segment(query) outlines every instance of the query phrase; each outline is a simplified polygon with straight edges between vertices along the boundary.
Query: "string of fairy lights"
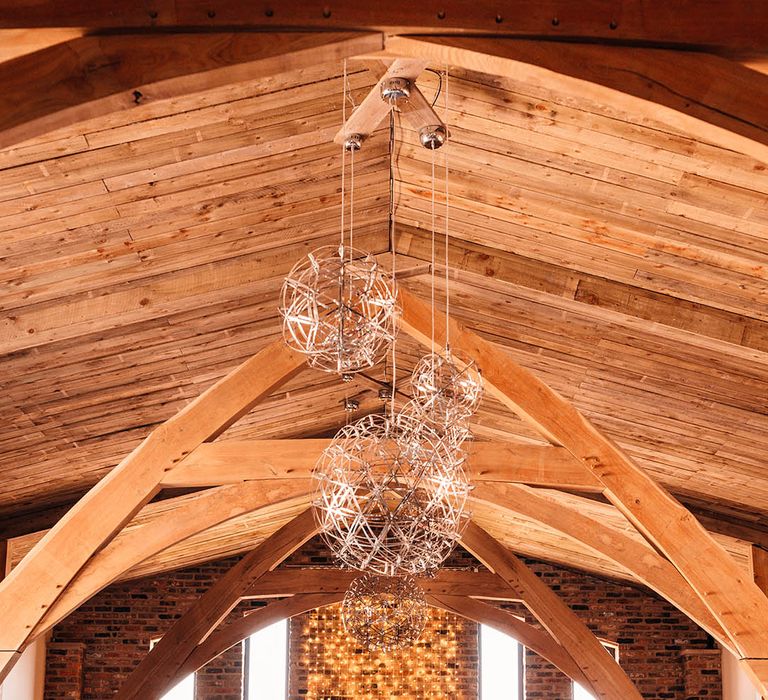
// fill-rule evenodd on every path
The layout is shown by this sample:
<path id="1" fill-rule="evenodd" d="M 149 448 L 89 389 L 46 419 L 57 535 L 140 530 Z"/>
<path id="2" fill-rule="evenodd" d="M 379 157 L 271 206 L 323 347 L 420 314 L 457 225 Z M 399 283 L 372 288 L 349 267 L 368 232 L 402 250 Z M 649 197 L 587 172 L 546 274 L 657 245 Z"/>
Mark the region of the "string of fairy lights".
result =
<path id="1" fill-rule="evenodd" d="M 408 698 L 459 698 L 472 693 L 461 691 L 467 683 L 465 666 L 460 657 L 462 642 L 473 633 L 473 627 L 460 618 L 435 609 L 428 610 L 423 634 L 410 648 L 386 651 L 367 651 L 356 639 L 347 633 L 342 622 L 341 606 L 335 605 L 313 611 L 301 617 L 299 634 L 292 649 L 298 653 L 299 661 L 292 670 L 294 687 L 292 691 L 314 700 L 336 700 L 343 698 L 367 699 L 399 697 Z"/>
<path id="2" fill-rule="evenodd" d="M 399 108 L 415 88 L 410 81 L 398 78 L 382 82 L 381 97 L 390 104 L 389 157 L 390 200 L 388 229 L 391 252 L 391 273 L 371 254 L 354 248 L 354 160 L 365 139 L 360 134 L 349 135 L 342 149 L 340 244 L 314 250 L 296 264 L 283 283 L 280 306 L 286 344 L 305 355 L 310 367 L 337 374 L 344 382 L 389 358 L 389 398 L 382 413 L 368 414 L 342 427 L 321 456 L 313 472 L 315 491 L 313 503 L 320 534 L 341 565 L 361 571 L 361 576 L 352 583 L 338 611 L 317 613 L 322 623 L 341 617 L 346 643 L 324 624 L 308 631 L 307 651 L 312 659 L 318 634 L 329 635 L 321 644 L 334 653 L 352 644 L 373 654 L 387 667 L 387 655 L 409 647 L 429 656 L 436 654 L 430 641 L 416 643 L 431 619 L 416 576 L 431 576 L 439 569 L 462 535 L 469 518 L 468 502 L 471 489 L 465 444 L 471 437 L 469 422 L 479 406 L 483 392 L 482 376 L 473 359 L 458 356 L 450 348 L 450 314 L 448 161 L 446 155 L 444 188 L 445 346 L 436 342 L 435 300 L 438 260 L 436 151 L 448 139 L 448 130 L 442 123 L 423 127 L 419 138 L 431 157 L 431 297 L 432 303 L 430 352 L 418 361 L 410 377 L 410 400 L 400 401 L 403 392 L 398 384 L 397 328 L 400 311 L 397 292 L 395 179 L 396 155 L 395 123 Z M 342 100 L 344 117 L 351 98 L 345 62 Z M 351 695 L 342 693 L 338 697 L 375 697 L 360 686 Z M 394 666 L 402 676 L 411 667 L 407 654 L 402 664 Z M 448 71 L 439 80 L 447 97 Z M 435 696 L 454 697 L 449 688 Z M 427 685 L 418 697 L 432 696 Z M 353 655 L 336 660 L 352 663 Z M 365 661 L 356 657 L 353 669 Z"/>

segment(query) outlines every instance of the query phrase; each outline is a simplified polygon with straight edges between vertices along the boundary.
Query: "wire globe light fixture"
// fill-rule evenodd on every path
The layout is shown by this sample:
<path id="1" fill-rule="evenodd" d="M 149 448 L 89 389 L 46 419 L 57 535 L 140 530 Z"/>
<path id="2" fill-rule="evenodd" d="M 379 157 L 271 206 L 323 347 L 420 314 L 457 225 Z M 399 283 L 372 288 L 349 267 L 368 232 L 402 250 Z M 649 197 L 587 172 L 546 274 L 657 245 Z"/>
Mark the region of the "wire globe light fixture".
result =
<path id="1" fill-rule="evenodd" d="M 325 371 L 341 373 L 354 373 L 371 367 L 383 359 L 396 334 L 397 296 L 394 281 L 373 256 L 351 249 L 335 248 L 328 246 L 311 252 L 296 264 L 284 281 L 279 310 L 283 320 L 283 334 L 288 345 L 307 356 L 308 365 Z"/>
<path id="2" fill-rule="evenodd" d="M 471 487 L 464 467 L 463 453 L 454 449 L 429 426 L 414 415 L 399 413 L 387 415 L 369 415 L 342 428 L 322 454 L 313 472 L 315 486 L 314 505 L 321 536 L 334 554 L 347 566 L 388 576 L 400 574 L 429 574 L 439 567 L 454 547 L 468 521 L 467 502 Z"/>
<path id="3" fill-rule="evenodd" d="M 423 356 L 413 370 L 411 381 L 414 402 L 419 406 L 425 415 L 441 421 L 448 425 L 467 421 L 477 410 L 483 395 L 483 384 L 482 377 L 474 361 L 463 362 L 461 367 L 454 359 L 449 350 L 442 354 L 434 352 Z"/>
<path id="4" fill-rule="evenodd" d="M 427 609 L 424 593 L 412 577 L 406 576 L 394 578 L 365 573 L 352 582 L 342 602 L 341 614 L 346 631 L 368 651 L 378 650 L 387 651 L 408 647 L 417 641 L 425 626 Z"/>

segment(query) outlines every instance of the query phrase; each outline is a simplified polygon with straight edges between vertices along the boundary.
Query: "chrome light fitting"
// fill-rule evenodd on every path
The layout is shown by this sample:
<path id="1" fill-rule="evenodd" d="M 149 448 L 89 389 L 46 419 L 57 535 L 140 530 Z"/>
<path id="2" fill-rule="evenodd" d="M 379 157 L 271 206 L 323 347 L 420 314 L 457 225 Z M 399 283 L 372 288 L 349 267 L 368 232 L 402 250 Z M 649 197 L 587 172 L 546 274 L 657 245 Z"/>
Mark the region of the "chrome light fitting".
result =
<path id="1" fill-rule="evenodd" d="M 439 567 L 459 540 L 468 521 L 467 502 L 471 488 L 464 467 L 464 454 L 455 450 L 415 414 L 399 414 L 391 415 L 368 415 L 342 428 L 322 454 L 313 471 L 315 513 L 322 538 L 339 560 L 349 567 L 388 576 L 407 574 L 429 574 Z"/>
<path id="2" fill-rule="evenodd" d="M 427 61 L 413 59 L 398 59 L 393 61 L 388 70 L 359 106 L 355 109 L 335 138 L 335 142 L 343 145 L 347 150 L 360 149 L 363 143 L 376 129 L 393 108 L 401 113 L 419 135 L 420 143 L 429 150 L 436 150 L 445 144 L 449 136 L 446 126 L 416 84 L 417 77 L 426 69 Z"/>
<path id="3" fill-rule="evenodd" d="M 341 613 L 345 630 L 367 651 L 389 651 L 411 646 L 418 640 L 426 625 L 427 605 L 423 591 L 412 577 L 407 576 L 396 578 L 379 576 L 371 573 L 365 573 L 351 583 L 342 603 Z"/>

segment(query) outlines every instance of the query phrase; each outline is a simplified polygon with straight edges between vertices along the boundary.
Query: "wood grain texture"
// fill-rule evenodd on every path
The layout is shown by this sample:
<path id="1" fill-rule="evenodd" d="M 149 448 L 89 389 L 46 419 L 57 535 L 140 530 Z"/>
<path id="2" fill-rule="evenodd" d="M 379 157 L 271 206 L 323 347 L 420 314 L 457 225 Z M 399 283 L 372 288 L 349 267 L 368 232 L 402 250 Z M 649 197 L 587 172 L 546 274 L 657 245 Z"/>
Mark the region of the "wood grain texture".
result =
<path id="1" fill-rule="evenodd" d="M 453 321 L 451 331 L 452 342 L 471 357 L 482 358 L 485 380 L 488 388 L 520 415 L 538 426 L 546 437 L 565 447 L 584 462 L 606 487 L 605 494 L 654 546 L 658 547 L 687 580 L 724 629 L 743 659 L 760 658 L 768 647 L 768 636 L 763 628 L 753 621 L 768 617 L 768 599 L 752 581 L 744 579 L 737 565 L 685 508 L 632 462 L 626 455 L 588 421 L 577 409 L 542 382 L 478 336 Z M 427 345 L 430 338 L 429 313 L 426 306 L 411 295 L 401 291 L 403 329 Z M 437 342 L 444 343 L 445 325 L 436 331 Z"/>
<path id="2" fill-rule="evenodd" d="M 295 373 L 304 363 L 304 359 L 279 342 L 267 348 L 214 385 L 154 432 L 70 510 L 35 546 L 28 555 L 0 584 L 0 611 L 5 621 L 0 637 L 0 648 L 21 651 L 30 640 L 32 631 L 91 556 L 109 541 L 158 490 L 162 474 L 202 442 L 216 437 L 250 408 Z M 0 673 L 3 677 L 10 669 L 7 665 Z"/>
<path id="3" fill-rule="evenodd" d="M 546 42 L 504 41 L 463 37 L 413 39 L 394 36 L 387 41 L 388 50 L 396 54 L 428 57 L 433 61 L 517 79 L 537 86 L 556 85 L 569 92 L 581 92 L 597 102 L 614 103 L 632 111 L 667 122 L 690 134 L 695 134 L 724 146 L 768 161 L 768 120 L 760 105 L 768 95 L 768 77 L 733 61 L 712 55 L 636 48 L 629 51 L 622 47 L 575 45 Z"/>
<path id="4" fill-rule="evenodd" d="M 470 523 L 462 537 L 461 544 L 476 556 L 515 590 L 528 608 L 549 634 L 577 664 L 588 681 L 588 685 L 597 697 L 615 700 L 622 698 L 642 698 L 637 689 L 615 660 L 606 653 L 601 643 L 576 615 L 536 574 L 475 523 Z"/>
<path id="5" fill-rule="evenodd" d="M 32 632 L 33 638 L 43 634 L 106 586 L 127 574 L 144 561 L 178 543 L 219 524 L 255 511 L 277 514 L 286 503 L 302 502 L 309 505 L 311 487 L 308 479 L 287 481 L 249 482 L 211 489 L 180 499 L 181 503 L 160 502 L 155 507 L 149 506 L 139 513 L 137 523 L 129 523 L 114 539 L 91 558 L 48 611 L 45 617 Z"/>
<path id="6" fill-rule="evenodd" d="M 755 582 L 762 591 L 768 596 L 768 551 L 759 546 L 753 546 L 751 550 L 751 566 Z"/>
<path id="7" fill-rule="evenodd" d="M 595 100 L 560 83 L 539 84 L 452 66 L 447 113 L 436 103 L 453 136 L 438 157 L 438 173 L 449 156 L 451 309 L 454 317 L 554 388 L 696 514 L 746 576 L 751 543 L 768 541 L 768 488 L 763 457 L 768 429 L 768 306 L 764 288 L 768 273 L 768 174 L 763 163 L 664 121 L 660 110 L 645 116 L 625 100 Z M 7 324 L 0 407 L 0 526 L 15 535 L 51 526 L 47 514 L 75 501 L 158 426 L 233 368 L 280 336 L 277 303 L 283 272 L 309 249 L 338 242 L 340 154 L 332 139 L 341 124 L 342 66 L 338 61 L 225 85 L 104 115 L 0 151 L 0 309 Z M 359 399 L 362 413 L 380 410 L 376 384 L 358 377 L 349 386 L 310 370 L 279 388 L 220 437 L 228 442 L 328 436 L 345 422 L 344 395 Z M 397 250 L 422 270 L 402 283 L 422 299 L 430 298 L 430 160 L 404 118 L 398 127 L 396 180 Z M 639 580 L 613 559 L 541 522 L 486 502 L 473 509 L 478 523 L 515 552 L 626 581 Z M 288 503 L 274 512 L 245 514 L 165 549 L 124 574 L 137 577 L 248 551 L 301 510 Z M 387 134 L 377 131 L 356 160 L 356 238 L 375 253 L 387 252 Z M 537 430 L 519 420 L 498 398 L 488 394 L 472 425 L 478 441 L 523 443 L 535 453 L 547 448 Z M 637 541 L 637 536 L 616 508 L 550 490 L 548 498 Z M 379 78 L 380 58 L 348 62 L 349 86 L 358 105 Z M 530 483 L 575 485 L 579 472 L 560 460 L 528 471 Z M 400 335 L 397 372 L 405 377 L 424 351 L 415 341 Z M 434 99 L 438 81 L 427 71 L 418 80 L 427 100 Z M 36 538 L 12 540 L 10 556 L 15 564 Z M 445 293 L 438 279 L 438 306 Z M 373 379 L 387 378 L 382 366 Z"/>
<path id="8" fill-rule="evenodd" d="M 151 7 L 137 6 L 128 0 L 86 2 L 79 0 L 37 2 L 6 0 L 0 8 L 0 27 L 141 27 L 196 26 L 205 27 L 230 26 L 272 28 L 276 26 L 315 27 L 403 27 L 422 32 L 468 30 L 501 35 L 543 36 L 552 38 L 571 37 L 611 41 L 691 45 L 697 47 L 707 45 L 753 54 L 765 53 L 768 19 L 762 7 L 746 0 L 715 0 L 703 6 L 694 0 L 665 4 L 644 0 L 586 0 L 576 5 L 565 5 L 554 1 L 516 0 L 503 6 L 486 0 L 471 3 L 454 1 L 438 5 L 420 5 L 398 0 L 385 6 L 365 5 L 348 0 L 341 0 L 333 5 L 330 15 L 311 0 L 285 0 L 269 14 L 247 10 L 237 0 L 220 0 L 211 16 L 211 5 L 198 0 L 180 0 L 156 3 Z"/>
<path id="9" fill-rule="evenodd" d="M 632 573 L 634 577 L 663 597 L 702 627 L 727 649 L 731 649 L 731 642 L 718 622 L 679 572 L 663 557 L 641 540 L 633 538 L 609 527 L 597 520 L 589 517 L 577 508 L 566 508 L 562 502 L 514 484 L 479 484 L 473 492 L 473 499 L 494 504 L 532 518 L 600 552 Z"/>
<path id="10" fill-rule="evenodd" d="M 383 100 L 381 96 L 381 87 L 389 80 L 396 78 L 402 78 L 414 82 L 423 71 L 426 66 L 427 62 L 418 58 L 398 59 L 394 60 L 360 104 L 353 111 L 334 138 L 334 142 L 340 145 L 345 144 L 348 138 L 353 135 L 362 136 L 365 140 L 377 129 L 392 109 L 391 105 Z"/>
<path id="11" fill-rule="evenodd" d="M 330 445 L 330 439 L 293 439 L 243 441 L 233 440 L 202 444 L 187 456 L 165 475 L 162 482 L 164 487 L 199 487 L 266 479 L 307 479 L 322 452 Z M 482 482 L 513 482 L 590 492 L 601 492 L 601 487 L 597 481 L 570 453 L 561 448 L 500 441 L 477 441 L 468 446 L 469 462 L 473 479 Z"/>
<path id="12" fill-rule="evenodd" d="M 326 567 L 308 568 L 285 567 L 268 572 L 261 576 L 243 596 L 244 599 L 251 599 L 321 593 L 345 593 L 352 581 L 361 574 L 353 570 L 335 569 Z M 432 578 L 419 580 L 419 586 L 426 592 L 433 595 L 458 595 L 497 600 L 517 600 L 517 594 L 509 588 L 508 584 L 498 576 L 487 571 L 470 571 L 442 569 Z"/>
<path id="13" fill-rule="evenodd" d="M 175 34 L 171 40 L 162 35 L 127 35 L 89 36 L 54 45 L 0 64 L 0 75 L 6 88 L 0 100 L 0 147 L 21 142 L 56 128 L 113 112 L 138 107 L 143 100 L 164 99 L 271 74 L 284 72 L 381 48 L 382 36 L 374 34 Z"/>

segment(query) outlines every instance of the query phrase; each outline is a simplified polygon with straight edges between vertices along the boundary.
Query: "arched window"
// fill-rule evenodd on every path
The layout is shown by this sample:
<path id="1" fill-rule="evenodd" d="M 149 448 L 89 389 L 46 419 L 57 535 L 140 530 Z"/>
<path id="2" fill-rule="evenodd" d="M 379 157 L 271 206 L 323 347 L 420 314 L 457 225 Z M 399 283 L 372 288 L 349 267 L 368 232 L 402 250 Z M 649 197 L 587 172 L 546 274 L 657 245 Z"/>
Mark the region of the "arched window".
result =
<path id="1" fill-rule="evenodd" d="M 480 686 L 480 700 L 524 700 L 524 647 L 514 638 L 487 625 L 480 625 L 479 636 Z"/>
<path id="2" fill-rule="evenodd" d="M 243 687 L 243 700 L 285 700 L 287 695 L 288 653 L 288 620 L 281 620 L 260 630 L 246 639 Z"/>

